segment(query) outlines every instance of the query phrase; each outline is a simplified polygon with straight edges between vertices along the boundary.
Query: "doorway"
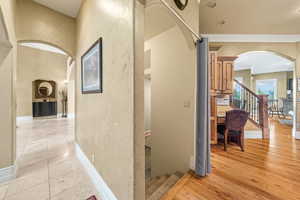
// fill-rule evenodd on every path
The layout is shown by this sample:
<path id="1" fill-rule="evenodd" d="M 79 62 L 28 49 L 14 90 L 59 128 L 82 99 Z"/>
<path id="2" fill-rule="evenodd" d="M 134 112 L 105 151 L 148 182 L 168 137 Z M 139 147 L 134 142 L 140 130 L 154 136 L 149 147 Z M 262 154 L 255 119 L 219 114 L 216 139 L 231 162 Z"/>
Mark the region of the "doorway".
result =
<path id="1" fill-rule="evenodd" d="M 70 130 L 66 133 L 70 139 L 74 139 L 74 130 L 71 130 L 74 126 L 74 122 L 75 82 L 74 61 L 66 52 L 55 46 L 45 43 L 29 41 L 23 41 L 18 43 L 17 47 L 18 55 L 17 62 L 16 85 L 16 120 L 17 124 L 16 139 L 16 160 L 31 151 L 34 141 L 41 139 L 47 140 L 47 129 L 49 123 L 54 125 L 57 124 L 70 124 Z M 35 131 L 26 132 L 27 127 L 29 129 L 35 128 L 41 131 L 45 128 L 45 133 L 41 133 L 37 136 Z"/>

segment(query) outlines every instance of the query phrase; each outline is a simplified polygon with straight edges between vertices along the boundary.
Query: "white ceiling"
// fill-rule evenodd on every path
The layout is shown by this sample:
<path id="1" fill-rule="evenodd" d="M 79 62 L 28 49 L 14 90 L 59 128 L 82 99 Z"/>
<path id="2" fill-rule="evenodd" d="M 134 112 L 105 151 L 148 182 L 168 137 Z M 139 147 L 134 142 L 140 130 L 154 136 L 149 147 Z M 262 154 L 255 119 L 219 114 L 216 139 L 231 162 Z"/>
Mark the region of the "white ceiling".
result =
<path id="1" fill-rule="evenodd" d="M 154 5 L 146 7 L 145 12 L 145 40 L 148 40 L 157 35 L 175 26 L 175 23 L 173 19 L 169 16 L 168 12 L 166 12 L 166 8 L 158 5 Z"/>
<path id="2" fill-rule="evenodd" d="M 41 43 L 35 43 L 25 42 L 27 43 L 22 43 L 19 45 L 24 46 L 37 49 L 45 51 L 48 51 L 54 53 L 65 55 L 68 55 L 65 52 L 53 46 Z"/>
<path id="3" fill-rule="evenodd" d="M 260 51 L 252 51 L 254 52 L 249 52 L 242 54 L 235 60 L 234 67 L 235 71 L 250 69 L 251 69 L 251 74 L 259 74 L 275 72 L 288 71 L 293 71 L 294 67 L 294 62 L 291 61 L 274 53 L 270 52 Z"/>
<path id="4" fill-rule="evenodd" d="M 300 0 L 200 0 L 200 29 L 201 33 L 216 34 L 300 34 Z M 215 7 L 211 6 L 213 3 L 217 3 Z"/>
<path id="5" fill-rule="evenodd" d="M 81 5 L 81 1 L 83 0 L 32 0 L 38 3 L 54 10 L 61 13 L 71 17 L 77 17 Z"/>

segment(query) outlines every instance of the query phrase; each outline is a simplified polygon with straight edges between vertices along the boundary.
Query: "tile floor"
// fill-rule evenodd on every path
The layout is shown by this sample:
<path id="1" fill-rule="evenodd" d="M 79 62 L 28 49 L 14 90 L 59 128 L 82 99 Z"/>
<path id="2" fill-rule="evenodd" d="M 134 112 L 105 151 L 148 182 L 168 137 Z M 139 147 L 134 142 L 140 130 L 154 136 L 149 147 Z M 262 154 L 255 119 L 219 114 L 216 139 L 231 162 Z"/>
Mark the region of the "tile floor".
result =
<path id="1" fill-rule="evenodd" d="M 0 200 L 84 200 L 92 195 L 96 195 L 99 200 L 100 198 L 93 184 L 75 155 L 74 130 L 74 120 L 70 119 L 46 119 L 42 120 L 18 120 L 17 137 L 17 179 L 0 184 Z"/>

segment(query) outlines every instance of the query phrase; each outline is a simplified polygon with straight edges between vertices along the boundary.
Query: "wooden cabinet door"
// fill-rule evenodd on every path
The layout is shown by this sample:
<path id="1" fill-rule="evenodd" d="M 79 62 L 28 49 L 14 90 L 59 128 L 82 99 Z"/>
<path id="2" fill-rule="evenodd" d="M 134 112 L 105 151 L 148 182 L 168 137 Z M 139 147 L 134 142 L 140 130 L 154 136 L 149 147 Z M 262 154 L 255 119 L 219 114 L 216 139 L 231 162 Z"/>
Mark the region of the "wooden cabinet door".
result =
<path id="1" fill-rule="evenodd" d="M 211 127 L 210 125 L 211 135 L 211 144 L 217 144 L 217 138 L 218 140 L 217 135 L 217 111 L 216 98 L 215 96 L 211 96 L 210 101 L 211 99 L 211 110 L 210 123 Z"/>
<path id="2" fill-rule="evenodd" d="M 215 93 L 218 89 L 218 78 L 217 61 L 217 53 L 212 51 L 213 52 L 209 52 L 209 69 L 210 85 L 210 89 L 212 93 Z"/>
<path id="3" fill-rule="evenodd" d="M 224 93 L 228 94 L 232 94 L 233 90 L 232 92 L 233 86 L 233 62 L 231 61 L 224 61 L 222 66 L 223 68 L 223 89 Z"/>
<path id="4" fill-rule="evenodd" d="M 217 73 L 217 86 L 216 90 L 220 92 L 222 91 L 223 79 L 223 66 L 221 61 L 219 61 L 218 60 L 216 69 Z"/>
<path id="5" fill-rule="evenodd" d="M 225 56 L 221 56 L 223 57 L 218 57 L 218 68 L 219 76 L 218 74 L 219 86 L 218 90 L 219 89 L 221 94 L 232 94 L 233 84 L 233 76 L 234 64 L 234 60 L 238 57 Z"/>

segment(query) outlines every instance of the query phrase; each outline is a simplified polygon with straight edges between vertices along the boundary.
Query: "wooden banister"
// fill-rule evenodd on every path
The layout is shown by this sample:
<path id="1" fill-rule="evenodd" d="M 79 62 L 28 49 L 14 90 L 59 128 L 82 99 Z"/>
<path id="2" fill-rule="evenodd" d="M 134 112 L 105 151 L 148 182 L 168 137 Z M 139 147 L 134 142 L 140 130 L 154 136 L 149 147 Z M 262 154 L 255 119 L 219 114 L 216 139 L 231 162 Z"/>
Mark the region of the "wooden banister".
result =
<path id="1" fill-rule="evenodd" d="M 269 123 L 268 106 L 268 96 L 266 95 L 259 95 L 259 96 L 261 100 L 259 106 L 259 115 L 260 125 L 262 129 L 264 139 L 269 138 L 270 132 L 269 127 Z"/>
<path id="2" fill-rule="evenodd" d="M 239 93 L 235 90 L 233 95 L 232 98 L 232 106 L 237 108 L 242 109 L 249 113 L 249 120 L 253 122 L 256 126 L 262 129 L 263 138 L 269 138 L 269 126 L 268 105 L 268 96 L 266 95 L 258 95 L 251 90 L 243 84 L 236 80 L 233 81 L 240 87 Z"/>
<path id="3" fill-rule="evenodd" d="M 259 98 L 259 95 L 258 95 L 251 90 L 246 86 L 237 80 L 235 78 L 234 81 L 235 82 L 246 90 L 250 93 L 258 98 Z"/>

